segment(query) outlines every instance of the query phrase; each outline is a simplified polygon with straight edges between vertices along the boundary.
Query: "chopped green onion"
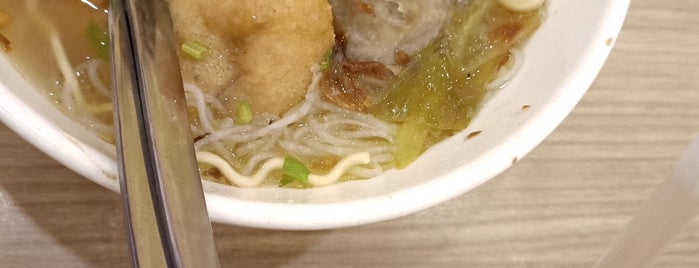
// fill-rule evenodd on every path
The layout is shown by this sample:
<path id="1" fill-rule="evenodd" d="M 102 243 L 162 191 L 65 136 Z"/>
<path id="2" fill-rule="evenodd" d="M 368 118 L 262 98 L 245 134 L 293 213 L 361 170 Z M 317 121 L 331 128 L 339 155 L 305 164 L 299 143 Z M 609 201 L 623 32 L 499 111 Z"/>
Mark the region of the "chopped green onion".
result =
<path id="1" fill-rule="evenodd" d="M 236 122 L 239 124 L 247 124 L 251 122 L 253 118 L 253 114 L 250 103 L 246 101 L 245 101 L 238 106 L 237 111 L 237 118 Z"/>
<path id="2" fill-rule="evenodd" d="M 284 161 L 282 169 L 284 173 L 282 179 L 279 184 L 279 186 L 284 186 L 295 181 L 298 182 L 305 187 L 309 187 L 310 185 L 308 178 L 310 172 L 300 161 L 293 157 L 287 156 Z"/>
<path id="3" fill-rule="evenodd" d="M 182 52 L 196 60 L 201 60 L 206 52 L 209 50 L 209 47 L 197 41 L 190 41 L 192 40 L 185 42 L 181 47 Z"/>
<path id="4" fill-rule="evenodd" d="M 109 47 L 109 36 L 107 32 L 100 28 L 98 24 L 93 21 L 90 21 L 86 30 L 86 36 L 90 44 L 96 51 L 97 56 L 104 59 L 108 59 L 110 54 Z"/>
<path id="5" fill-rule="evenodd" d="M 323 71 L 327 70 L 331 66 L 333 58 L 333 50 L 329 50 L 324 57 L 323 60 L 320 65 L 321 71 Z"/>

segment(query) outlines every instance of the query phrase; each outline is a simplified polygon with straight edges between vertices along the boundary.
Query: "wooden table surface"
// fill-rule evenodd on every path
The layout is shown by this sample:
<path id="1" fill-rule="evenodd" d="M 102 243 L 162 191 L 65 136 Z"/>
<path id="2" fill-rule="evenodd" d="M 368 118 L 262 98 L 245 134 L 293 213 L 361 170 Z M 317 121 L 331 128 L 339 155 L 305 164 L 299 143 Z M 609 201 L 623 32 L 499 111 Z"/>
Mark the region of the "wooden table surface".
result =
<path id="1" fill-rule="evenodd" d="M 407 267 L 589 267 L 658 184 L 671 175 L 676 158 L 691 139 L 699 133 L 699 0 L 654 1 L 650 0 L 634 0 L 623 30 L 609 59 L 593 86 L 575 110 L 547 140 L 515 166 L 483 186 L 446 203 L 416 214 L 387 222 L 338 230 L 307 232 L 270 231 L 214 224 L 220 258 L 226 267 Z M 0 267 L 127 267 L 129 262 L 119 195 L 102 188 L 62 166 L 34 148 L 4 126 L 0 125 Z M 699 267 L 699 220 L 698 218 L 658 260 L 657 267 Z"/>

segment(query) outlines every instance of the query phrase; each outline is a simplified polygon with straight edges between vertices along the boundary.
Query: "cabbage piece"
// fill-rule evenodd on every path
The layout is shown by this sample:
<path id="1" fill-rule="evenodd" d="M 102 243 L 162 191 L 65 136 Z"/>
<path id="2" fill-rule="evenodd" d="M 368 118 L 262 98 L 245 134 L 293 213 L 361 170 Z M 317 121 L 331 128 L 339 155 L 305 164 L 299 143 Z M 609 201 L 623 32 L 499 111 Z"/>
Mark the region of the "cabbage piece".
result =
<path id="1" fill-rule="evenodd" d="M 417 53 L 408 67 L 389 84 L 386 96 L 372 108 L 372 113 L 380 118 L 401 124 L 396 139 L 395 161 L 398 168 L 404 168 L 429 146 L 468 126 L 485 94 L 487 84 L 495 78 L 501 65 L 507 62 L 510 49 L 532 34 L 541 23 L 540 12 L 514 13 L 502 7 L 497 1 L 487 0 L 476 0 L 467 6 L 461 5 L 457 6 L 450 21 L 445 27 L 443 35 L 436 41 Z"/>

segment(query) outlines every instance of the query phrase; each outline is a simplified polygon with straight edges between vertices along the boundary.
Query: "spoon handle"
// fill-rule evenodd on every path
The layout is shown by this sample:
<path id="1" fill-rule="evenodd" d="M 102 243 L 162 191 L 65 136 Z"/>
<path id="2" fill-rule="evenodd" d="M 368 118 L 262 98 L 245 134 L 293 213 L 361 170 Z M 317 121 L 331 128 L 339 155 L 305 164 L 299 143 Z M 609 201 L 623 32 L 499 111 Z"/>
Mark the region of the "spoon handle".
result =
<path id="1" fill-rule="evenodd" d="M 120 182 L 126 217 L 133 267 L 219 267 L 212 229 L 208 217 L 193 146 L 184 93 L 175 44 L 174 32 L 167 4 L 164 0 L 112 0 L 110 10 L 110 35 L 112 44 L 113 88 Z"/>
<path id="2" fill-rule="evenodd" d="M 659 188 L 635 215 L 612 244 L 607 249 L 605 253 L 598 261 L 594 267 L 599 268 L 608 268 L 629 267 L 640 268 L 650 266 L 657 255 L 669 245 L 699 211 L 699 138 L 697 138 L 688 147 L 678 161 L 673 177 L 662 184 Z"/>

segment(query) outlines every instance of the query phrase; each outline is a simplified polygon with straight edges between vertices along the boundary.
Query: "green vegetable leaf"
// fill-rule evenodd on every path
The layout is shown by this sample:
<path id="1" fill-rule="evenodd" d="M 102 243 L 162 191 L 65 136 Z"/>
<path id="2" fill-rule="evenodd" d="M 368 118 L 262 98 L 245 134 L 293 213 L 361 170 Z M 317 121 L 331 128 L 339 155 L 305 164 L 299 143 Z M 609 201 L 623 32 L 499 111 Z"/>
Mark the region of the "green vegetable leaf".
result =
<path id="1" fill-rule="evenodd" d="M 487 84 L 495 78 L 501 65 L 507 60 L 510 49 L 532 34 L 537 29 L 541 22 L 539 11 L 524 13 L 513 13 L 502 7 L 497 1 L 487 0 L 475 0 L 464 10 L 456 10 L 450 22 L 445 26 L 444 33 L 439 39 L 416 54 L 413 60 L 397 78 L 390 82 L 387 95 L 372 109 L 372 113 L 383 119 L 401 124 L 398 132 L 395 155 L 397 168 L 403 167 L 410 163 L 433 142 L 427 139 L 442 139 L 454 132 L 466 128 L 474 116 L 487 90 Z"/>
<path id="2" fill-rule="evenodd" d="M 298 182 L 305 187 L 309 187 L 310 185 L 308 178 L 310 171 L 297 159 L 290 156 L 286 156 L 284 161 L 282 169 L 284 173 L 282 180 L 280 180 L 279 186 L 284 186 L 289 184 L 293 182 Z"/>

